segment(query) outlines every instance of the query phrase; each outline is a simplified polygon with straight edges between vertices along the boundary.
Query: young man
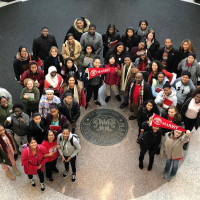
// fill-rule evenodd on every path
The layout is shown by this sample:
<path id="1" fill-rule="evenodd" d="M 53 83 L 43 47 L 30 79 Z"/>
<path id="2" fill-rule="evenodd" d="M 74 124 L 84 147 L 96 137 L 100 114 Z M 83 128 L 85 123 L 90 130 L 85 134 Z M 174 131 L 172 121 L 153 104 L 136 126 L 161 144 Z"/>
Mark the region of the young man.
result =
<path id="1" fill-rule="evenodd" d="M 76 158 L 77 154 L 81 148 L 79 141 L 69 130 L 68 128 L 64 128 L 62 131 L 62 133 L 58 135 L 57 142 L 57 143 L 59 146 L 59 152 L 62 158 L 62 162 L 64 163 L 65 167 L 65 171 L 63 174 L 63 178 L 66 178 L 69 172 L 69 162 L 70 162 L 72 170 L 72 182 L 75 182 L 76 180 Z"/>
<path id="2" fill-rule="evenodd" d="M 176 90 L 173 88 L 171 86 L 169 82 L 166 82 L 163 87 L 163 91 L 160 91 L 157 96 L 155 100 L 155 102 L 158 106 L 159 110 L 161 114 L 165 114 L 167 110 L 170 106 L 175 106 L 177 105 L 177 101 Z"/>
<path id="3" fill-rule="evenodd" d="M 47 27 L 43 27 L 41 31 L 41 35 L 38 38 L 34 39 L 33 43 L 33 47 L 32 48 L 33 52 L 34 60 L 38 61 L 38 57 L 43 61 L 48 55 L 49 57 L 49 52 L 52 46 L 54 46 L 58 47 L 57 44 L 56 40 L 54 36 L 49 34 L 49 31 Z"/>
<path id="4" fill-rule="evenodd" d="M 85 33 L 82 34 L 80 41 L 82 48 L 83 50 L 88 45 L 92 46 L 94 48 L 96 56 L 97 55 L 99 55 L 103 46 L 103 43 L 101 34 L 97 33 L 96 30 L 96 25 L 92 24 L 89 27 L 89 31 Z"/>
<path id="5" fill-rule="evenodd" d="M 172 85 L 173 89 L 174 87 L 176 91 L 177 101 L 177 107 L 180 112 L 182 105 L 186 99 L 186 97 L 192 96 L 191 95 L 192 93 L 195 89 L 195 87 L 191 79 L 191 73 L 187 71 L 183 71 L 180 78 L 176 79 L 175 81 Z"/>
<path id="6" fill-rule="evenodd" d="M 165 42 L 165 46 L 161 48 L 160 47 L 155 57 L 155 60 L 159 60 L 165 68 L 167 71 L 172 73 L 173 72 L 177 73 L 177 58 L 178 50 L 177 50 L 171 46 L 173 45 L 172 40 L 173 39 L 166 39 Z"/>

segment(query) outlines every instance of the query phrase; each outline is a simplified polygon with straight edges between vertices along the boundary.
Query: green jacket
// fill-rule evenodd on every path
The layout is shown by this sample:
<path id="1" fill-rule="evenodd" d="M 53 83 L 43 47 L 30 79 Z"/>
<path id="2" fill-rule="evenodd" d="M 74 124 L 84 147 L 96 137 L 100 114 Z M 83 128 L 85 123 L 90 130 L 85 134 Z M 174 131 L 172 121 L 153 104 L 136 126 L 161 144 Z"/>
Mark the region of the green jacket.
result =
<path id="1" fill-rule="evenodd" d="M 40 98 L 40 92 L 38 88 L 37 87 L 33 87 L 32 92 L 29 92 L 28 88 L 27 87 L 23 88 L 23 89 L 20 96 L 20 100 L 25 104 L 26 108 L 30 110 L 34 110 L 38 109 L 38 106 Z M 34 98 L 30 98 L 30 97 L 27 99 L 26 99 L 23 97 L 25 93 L 34 93 Z"/>
<path id="2" fill-rule="evenodd" d="M 11 162 L 7 155 L 6 154 L 3 150 L 0 144 L 0 164 L 5 164 L 11 166 L 12 166 Z"/>
<path id="3" fill-rule="evenodd" d="M 13 112 L 12 107 L 14 106 L 12 104 L 8 104 L 8 107 L 6 108 L 2 108 L 4 107 L 0 106 L 0 124 L 3 124 L 5 122 L 6 118 L 10 116 Z"/>

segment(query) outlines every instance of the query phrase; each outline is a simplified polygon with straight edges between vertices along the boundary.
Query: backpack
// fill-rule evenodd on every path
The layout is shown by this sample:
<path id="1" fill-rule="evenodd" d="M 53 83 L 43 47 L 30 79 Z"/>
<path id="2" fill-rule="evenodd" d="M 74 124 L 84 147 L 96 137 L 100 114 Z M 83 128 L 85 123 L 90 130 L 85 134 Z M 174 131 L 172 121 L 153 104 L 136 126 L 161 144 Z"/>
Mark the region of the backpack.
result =
<path id="1" fill-rule="evenodd" d="M 80 139 L 78 135 L 76 134 L 72 134 L 72 136 L 70 140 L 70 144 L 75 147 L 75 146 L 73 142 L 73 137 L 74 139 L 74 136 L 80 145 Z M 61 142 L 63 138 L 61 134 L 60 140 Z"/>

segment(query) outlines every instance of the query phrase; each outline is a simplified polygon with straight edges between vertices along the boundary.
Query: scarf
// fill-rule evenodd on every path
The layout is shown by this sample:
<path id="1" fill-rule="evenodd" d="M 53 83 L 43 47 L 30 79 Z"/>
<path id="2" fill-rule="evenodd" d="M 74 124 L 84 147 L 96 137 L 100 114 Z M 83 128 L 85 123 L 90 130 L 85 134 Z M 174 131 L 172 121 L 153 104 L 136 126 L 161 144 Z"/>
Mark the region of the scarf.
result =
<path id="1" fill-rule="evenodd" d="M 124 75 L 127 67 L 125 64 L 122 68 L 122 72 L 121 81 L 121 91 L 125 91 L 125 90 L 127 83 L 129 75 L 131 71 L 132 66 L 132 62 L 131 64 L 128 68 L 128 70 L 125 78 Z"/>
<path id="2" fill-rule="evenodd" d="M 4 152 L 7 153 L 8 153 L 7 150 L 7 145 L 4 140 L 3 140 L 1 136 L 0 137 L 0 144 L 2 147 Z M 5 132 L 5 134 L 9 141 L 12 146 L 13 150 L 15 150 L 14 145 L 12 141 L 12 139 L 10 135 Z"/>
<path id="3" fill-rule="evenodd" d="M 148 25 L 146 29 L 147 30 L 142 31 L 144 30 L 141 30 L 140 26 L 137 31 L 137 35 L 142 36 L 144 36 L 148 34 L 148 30 L 149 32 Z"/>
<path id="4" fill-rule="evenodd" d="M 46 81 L 54 88 L 56 88 L 58 85 L 58 80 L 57 73 L 55 77 L 53 77 L 51 76 L 51 72 L 56 71 L 58 70 L 53 66 L 51 66 L 50 68 L 49 66 L 48 73 L 45 77 Z"/>
<path id="5" fill-rule="evenodd" d="M 72 45 L 69 44 L 69 42 L 67 42 L 68 46 L 69 54 L 70 52 L 70 57 L 74 57 L 75 43 L 74 41 Z"/>
<path id="6" fill-rule="evenodd" d="M 29 54 L 27 52 L 26 55 L 23 59 L 23 56 L 22 58 L 19 52 L 16 54 L 16 58 L 21 61 L 26 61 L 28 58 Z"/>
<path id="7" fill-rule="evenodd" d="M 141 86 L 139 94 L 138 105 L 138 109 L 142 106 L 143 102 L 144 88 L 144 80 L 143 80 L 140 85 Z M 133 81 L 130 86 L 129 95 L 129 104 L 133 102 L 131 100 L 133 92 L 133 91 L 135 87 L 136 82 L 134 81 Z"/>

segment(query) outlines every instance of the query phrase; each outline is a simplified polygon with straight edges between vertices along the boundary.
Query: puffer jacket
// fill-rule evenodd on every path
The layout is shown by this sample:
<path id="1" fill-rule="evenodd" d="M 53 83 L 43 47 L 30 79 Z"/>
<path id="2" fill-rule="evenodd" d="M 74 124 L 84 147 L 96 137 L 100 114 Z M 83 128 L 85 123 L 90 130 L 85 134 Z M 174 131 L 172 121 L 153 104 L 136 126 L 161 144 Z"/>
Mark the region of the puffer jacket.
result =
<path id="1" fill-rule="evenodd" d="M 198 81 L 198 77 L 200 77 L 200 65 L 195 58 L 193 65 L 192 63 L 191 67 L 188 67 L 187 64 L 187 58 L 183 59 L 178 65 L 178 70 L 181 71 L 189 71 L 191 74 L 191 80 L 193 81 L 194 85 L 198 85 L 197 82 Z"/>
<path id="2" fill-rule="evenodd" d="M 162 158 L 165 154 L 169 159 L 179 159 L 183 158 L 183 145 L 189 141 L 189 137 L 185 137 L 187 136 L 184 134 L 178 138 L 176 139 L 173 138 L 173 132 L 169 132 L 165 134 L 165 137 L 162 143 L 161 150 L 160 154 L 161 154 Z"/>

